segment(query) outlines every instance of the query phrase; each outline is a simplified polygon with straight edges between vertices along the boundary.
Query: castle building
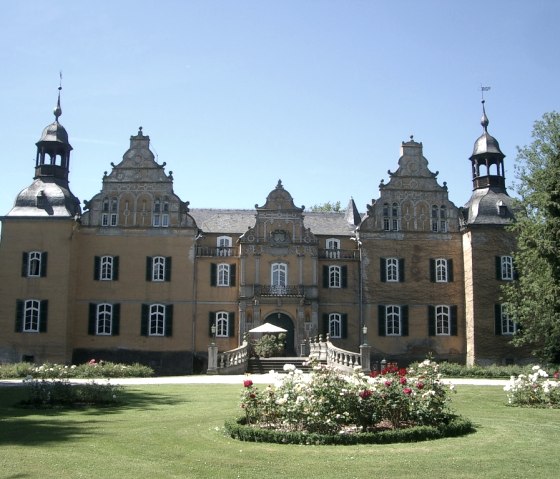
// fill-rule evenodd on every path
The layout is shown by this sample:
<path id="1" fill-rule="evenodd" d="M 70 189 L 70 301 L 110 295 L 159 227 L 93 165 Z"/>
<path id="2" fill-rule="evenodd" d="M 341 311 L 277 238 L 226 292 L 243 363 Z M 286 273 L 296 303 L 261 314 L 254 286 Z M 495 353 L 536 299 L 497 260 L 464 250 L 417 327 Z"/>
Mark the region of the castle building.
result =
<path id="1" fill-rule="evenodd" d="M 93 358 L 122 362 L 142 362 L 165 374 L 185 374 L 204 371 L 209 341 L 215 341 L 221 352 L 238 347 L 247 331 L 266 322 L 287 329 L 287 355 L 305 355 L 305 342 L 322 334 L 343 349 L 356 351 L 365 340 L 372 347 L 372 360 L 384 359 L 406 363 L 432 355 L 437 359 L 472 364 L 523 362 L 528 352 L 509 345 L 516 328 L 500 298 L 500 286 L 516 277 L 511 254 L 516 243 L 505 227 L 513 221 L 512 202 L 505 187 L 504 156 L 496 139 L 488 133 L 488 122 L 483 103 L 482 133 L 471 154 L 473 193 L 468 203 L 460 209 L 449 200 L 447 188 L 428 167 L 421 142 L 403 141 L 397 170 L 380 187 L 380 193 L 362 216 L 351 199 L 345 212 L 312 212 L 298 206 L 279 180 L 262 204 L 246 210 L 192 208 L 173 192 L 174 177 L 150 152 L 150 140 L 140 128 L 120 162 L 103 175 L 100 193 L 81 205 L 68 186 L 71 147 L 66 130 L 60 123 L 60 91 L 53 123 L 45 128 L 38 143 L 33 182 L 19 193 L 12 208 L 3 218 L 0 252 L 0 327 L 0 362 L 79 363 Z"/>

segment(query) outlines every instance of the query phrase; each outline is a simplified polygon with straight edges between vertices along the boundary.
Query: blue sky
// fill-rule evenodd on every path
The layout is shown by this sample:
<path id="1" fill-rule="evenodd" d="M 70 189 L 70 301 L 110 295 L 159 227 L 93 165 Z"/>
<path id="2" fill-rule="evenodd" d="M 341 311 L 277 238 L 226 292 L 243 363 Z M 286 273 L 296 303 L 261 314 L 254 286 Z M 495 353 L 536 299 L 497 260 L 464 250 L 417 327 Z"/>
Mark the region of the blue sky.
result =
<path id="1" fill-rule="evenodd" d="M 352 196 L 361 212 L 378 193 L 379 182 L 397 168 L 401 142 L 412 136 L 424 144 L 424 154 L 441 183 L 447 182 L 451 200 L 459 207 L 469 199 L 472 184 L 469 159 L 475 139 L 481 134 L 481 84 L 492 88 L 485 94 L 490 133 L 497 138 L 506 157 L 507 183 L 513 181 L 516 147 L 530 143 L 532 124 L 546 112 L 559 109 L 560 63 L 558 59 L 560 3 L 554 0 L 448 1 L 301 0 L 96 1 L 3 2 L 0 26 L 2 166 L 0 214 L 8 213 L 18 192 L 32 182 L 36 143 L 44 127 L 52 122 L 60 71 L 63 75 L 61 122 L 69 133 L 72 147 L 70 182 L 73 193 L 84 201 L 99 192 L 103 173 L 121 160 L 140 124 L 151 139 L 153 151 L 173 174 L 175 192 L 193 207 L 250 209 L 263 203 L 280 178 L 299 206 L 340 200 L 344 207 Z"/>

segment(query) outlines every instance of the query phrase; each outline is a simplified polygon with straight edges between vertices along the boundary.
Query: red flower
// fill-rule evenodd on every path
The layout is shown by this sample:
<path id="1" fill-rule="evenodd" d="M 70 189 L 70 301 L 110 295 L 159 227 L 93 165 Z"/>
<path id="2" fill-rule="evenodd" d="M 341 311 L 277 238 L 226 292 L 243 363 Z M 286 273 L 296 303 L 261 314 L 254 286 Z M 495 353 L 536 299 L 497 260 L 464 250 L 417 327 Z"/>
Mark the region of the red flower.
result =
<path id="1" fill-rule="evenodd" d="M 248 379 L 246 381 L 245 379 L 243 383 L 244 387 L 251 387 L 253 384 L 252 380 Z"/>
<path id="2" fill-rule="evenodd" d="M 400 368 L 398 371 L 398 375 L 402 377 L 406 376 L 407 372 L 406 368 Z"/>
<path id="3" fill-rule="evenodd" d="M 359 395 L 362 399 L 365 399 L 371 396 L 372 395 L 372 391 L 368 390 L 364 390 L 360 392 Z"/>
<path id="4" fill-rule="evenodd" d="M 407 381 L 406 377 L 402 377 L 401 375 L 399 382 L 400 380 L 400 384 L 403 385 L 404 385 L 408 382 Z"/>
<path id="5" fill-rule="evenodd" d="M 385 387 L 386 385 L 387 387 L 391 386 L 392 382 L 390 381 L 385 381 L 384 385 L 385 383 Z"/>
<path id="6" fill-rule="evenodd" d="M 560 377 L 560 372 L 558 371 L 556 371 L 553 375 L 554 379 L 559 379 Z"/>
<path id="7" fill-rule="evenodd" d="M 422 389 L 424 388 L 424 383 L 420 382 L 418 382 L 416 386 L 417 386 L 417 388 L 421 390 Z"/>
<path id="8" fill-rule="evenodd" d="M 407 387 L 408 388 L 404 388 L 403 391 L 404 394 L 409 395 L 412 393 L 412 389 Z"/>
<path id="9" fill-rule="evenodd" d="M 256 397 L 257 396 L 253 393 L 251 393 L 250 396 L 251 399 L 255 399 Z"/>
<path id="10" fill-rule="evenodd" d="M 379 376 L 379 372 L 377 371 L 373 371 L 370 373 L 370 377 L 375 378 Z"/>

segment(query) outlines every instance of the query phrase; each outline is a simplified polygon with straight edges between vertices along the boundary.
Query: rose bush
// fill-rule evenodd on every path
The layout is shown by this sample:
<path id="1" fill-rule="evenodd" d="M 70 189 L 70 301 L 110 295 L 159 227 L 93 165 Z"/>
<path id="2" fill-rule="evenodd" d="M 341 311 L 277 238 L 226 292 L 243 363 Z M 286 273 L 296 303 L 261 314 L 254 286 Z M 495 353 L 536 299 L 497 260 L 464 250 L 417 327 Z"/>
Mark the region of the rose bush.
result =
<path id="1" fill-rule="evenodd" d="M 558 372 L 554 373 L 552 378 L 538 365 L 532 366 L 532 371 L 529 375 L 520 374 L 516 377 L 511 375 L 510 382 L 503 388 L 507 396 L 509 405 L 515 406 L 544 407 L 552 407 L 556 408 L 560 407 L 560 385 Z"/>

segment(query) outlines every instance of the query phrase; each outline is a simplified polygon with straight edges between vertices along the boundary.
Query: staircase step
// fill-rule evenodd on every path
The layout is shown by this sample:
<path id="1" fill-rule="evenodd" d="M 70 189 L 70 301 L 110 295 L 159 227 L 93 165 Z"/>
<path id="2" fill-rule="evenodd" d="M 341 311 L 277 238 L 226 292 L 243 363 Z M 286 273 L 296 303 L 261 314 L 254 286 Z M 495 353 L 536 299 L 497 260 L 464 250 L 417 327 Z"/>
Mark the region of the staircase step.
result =
<path id="1" fill-rule="evenodd" d="M 304 372 L 310 372 L 311 368 L 307 364 L 309 358 L 295 357 L 274 357 L 272 358 L 251 358 L 249 359 L 247 372 L 254 374 L 266 374 L 273 370 L 276 372 L 283 372 L 284 364 L 293 364 L 296 368 L 301 370 Z"/>

